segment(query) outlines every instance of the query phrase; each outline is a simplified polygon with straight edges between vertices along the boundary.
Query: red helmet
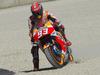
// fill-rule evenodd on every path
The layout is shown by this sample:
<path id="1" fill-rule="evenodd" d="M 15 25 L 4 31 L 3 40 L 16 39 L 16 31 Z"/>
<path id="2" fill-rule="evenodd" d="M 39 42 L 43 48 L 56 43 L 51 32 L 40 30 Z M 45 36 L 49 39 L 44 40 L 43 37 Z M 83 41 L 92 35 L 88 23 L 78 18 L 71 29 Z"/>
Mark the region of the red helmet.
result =
<path id="1" fill-rule="evenodd" d="M 33 16 L 36 18 L 40 19 L 42 17 L 43 13 L 43 8 L 41 4 L 37 2 L 34 2 L 31 6 L 31 11 Z"/>

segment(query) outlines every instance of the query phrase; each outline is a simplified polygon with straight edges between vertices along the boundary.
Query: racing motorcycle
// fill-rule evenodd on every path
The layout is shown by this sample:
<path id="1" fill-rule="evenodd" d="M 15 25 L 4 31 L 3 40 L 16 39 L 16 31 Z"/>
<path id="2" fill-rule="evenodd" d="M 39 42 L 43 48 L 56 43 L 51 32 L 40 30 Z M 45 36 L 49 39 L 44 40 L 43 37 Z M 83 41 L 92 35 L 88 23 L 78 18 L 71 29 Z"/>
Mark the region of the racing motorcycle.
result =
<path id="1" fill-rule="evenodd" d="M 49 21 L 45 23 L 44 27 L 40 27 L 39 29 L 35 29 L 33 30 L 34 34 L 33 32 L 33 37 L 35 41 L 35 43 L 37 43 L 39 47 L 45 55 L 50 63 L 56 68 L 60 68 L 67 64 L 68 63 L 73 61 L 73 57 L 71 48 L 66 44 L 66 42 L 62 36 L 60 32 L 55 31 L 54 27 L 53 27 L 51 22 Z"/>

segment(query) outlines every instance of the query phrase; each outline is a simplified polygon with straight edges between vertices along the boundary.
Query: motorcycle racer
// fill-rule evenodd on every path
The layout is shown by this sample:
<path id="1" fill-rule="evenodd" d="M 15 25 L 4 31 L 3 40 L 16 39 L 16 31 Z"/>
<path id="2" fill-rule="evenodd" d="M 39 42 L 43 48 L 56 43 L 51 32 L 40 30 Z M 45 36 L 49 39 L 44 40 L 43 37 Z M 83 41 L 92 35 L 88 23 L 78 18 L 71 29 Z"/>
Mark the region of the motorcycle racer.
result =
<path id="1" fill-rule="evenodd" d="M 33 33 L 34 28 L 40 29 L 38 28 L 43 27 L 46 22 L 50 20 L 52 23 L 52 24 L 56 31 L 61 32 L 62 35 L 66 42 L 66 43 L 70 45 L 71 43 L 68 41 L 67 40 L 65 36 L 64 29 L 64 27 L 58 19 L 47 11 L 44 11 L 43 9 L 43 5 L 42 7 L 41 3 L 35 2 L 31 5 L 31 11 L 32 15 L 30 16 L 28 21 L 29 31 L 29 35 L 31 40 L 32 46 L 31 51 L 33 59 L 33 64 L 34 68 L 33 66 L 34 71 L 40 70 L 39 69 L 39 55 L 38 51 L 39 49 L 38 44 L 34 41 L 33 36 L 34 31 Z"/>

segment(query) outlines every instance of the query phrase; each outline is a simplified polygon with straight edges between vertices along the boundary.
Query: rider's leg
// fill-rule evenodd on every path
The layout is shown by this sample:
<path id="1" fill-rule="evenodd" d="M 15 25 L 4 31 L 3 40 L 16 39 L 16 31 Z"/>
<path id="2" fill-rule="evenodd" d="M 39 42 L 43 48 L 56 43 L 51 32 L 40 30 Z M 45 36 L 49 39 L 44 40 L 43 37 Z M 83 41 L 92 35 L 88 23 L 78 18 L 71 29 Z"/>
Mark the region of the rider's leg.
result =
<path id="1" fill-rule="evenodd" d="M 33 66 L 34 70 L 35 71 L 39 70 L 39 52 L 38 54 L 39 47 L 37 46 L 33 46 L 31 50 L 31 51 L 33 58 L 33 64 L 34 68 Z"/>

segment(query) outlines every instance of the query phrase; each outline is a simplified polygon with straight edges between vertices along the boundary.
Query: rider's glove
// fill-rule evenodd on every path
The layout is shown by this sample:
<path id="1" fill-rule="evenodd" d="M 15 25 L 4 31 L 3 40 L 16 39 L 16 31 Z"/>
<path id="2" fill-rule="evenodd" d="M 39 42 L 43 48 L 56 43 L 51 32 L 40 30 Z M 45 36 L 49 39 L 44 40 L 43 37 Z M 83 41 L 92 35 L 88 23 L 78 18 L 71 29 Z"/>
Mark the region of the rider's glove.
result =
<path id="1" fill-rule="evenodd" d="M 60 22 L 58 26 L 58 31 L 62 33 L 64 33 L 64 27 Z"/>

